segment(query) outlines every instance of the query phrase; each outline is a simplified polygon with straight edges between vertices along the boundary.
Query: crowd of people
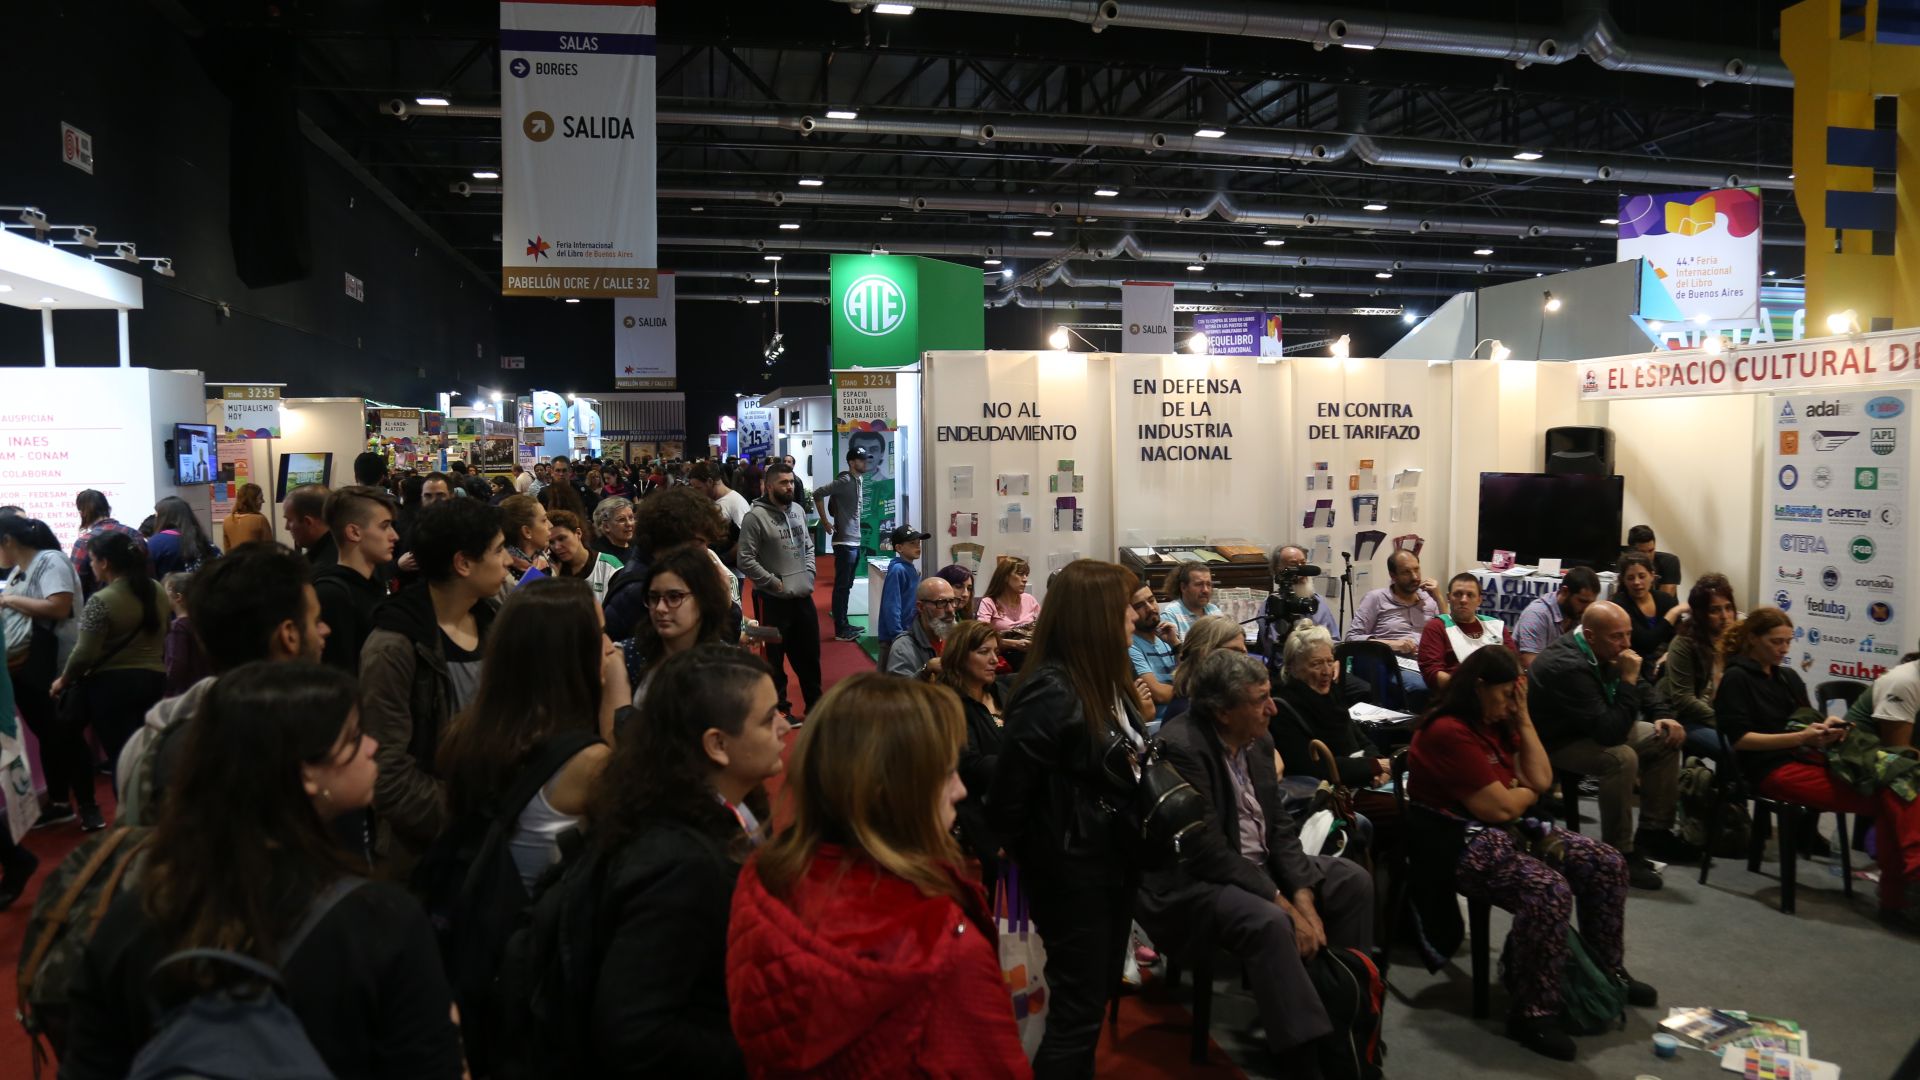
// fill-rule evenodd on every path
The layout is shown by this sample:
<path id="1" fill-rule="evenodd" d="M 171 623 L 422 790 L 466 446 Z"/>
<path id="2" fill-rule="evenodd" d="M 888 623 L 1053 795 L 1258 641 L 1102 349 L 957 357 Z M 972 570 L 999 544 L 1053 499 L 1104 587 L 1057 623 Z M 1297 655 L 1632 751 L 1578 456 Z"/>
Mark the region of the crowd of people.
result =
<path id="1" fill-rule="evenodd" d="M 1511 910 L 1508 1035 L 1548 1057 L 1576 1056 L 1562 1019 L 1563 972 L 1576 947 L 1639 1008 L 1658 995 L 1628 973 L 1627 895 L 1663 885 L 1658 865 L 1699 856 L 1675 829 L 1682 755 L 1702 753 L 1767 795 L 1875 818 L 1883 911 L 1911 922 L 1920 893 L 1920 811 L 1886 785 L 1869 795 L 1837 778 L 1822 750 L 1854 737 L 1911 745 L 1920 654 L 1908 655 L 1841 716 L 1823 716 L 1788 662 L 1793 623 L 1771 606 L 1741 611 L 1725 576 L 1705 573 L 1680 600 L 1671 557 L 1629 546 L 1606 599 L 1594 571 L 1576 567 L 1509 626 L 1485 615 L 1472 572 L 1440 585 L 1404 550 L 1341 626 L 1306 578 L 1284 597 L 1292 616 L 1258 634 L 1221 615 L 1206 564 L 1180 562 L 1160 587 L 1109 561 L 1074 560 L 1035 591 L 1025 560 L 922 570 L 924 533 L 900 526 L 874 617 L 878 669 L 823 687 L 815 545 L 835 550 L 835 636 L 855 639 L 844 590 L 863 551 L 868 451 L 856 446 L 833 482 L 807 493 L 791 463 L 548 461 L 509 477 L 392 475 L 377 453 L 356 460 L 354 485 L 295 488 L 280 507 L 292 546 L 275 543 L 258 487 L 244 485 L 216 545 L 183 499 L 163 498 L 140 528 L 120 524 L 99 491 L 77 496 L 78 538 L 64 551 L 48 524 L 0 507 L 10 697 L 38 742 L 47 793 L 38 827 L 106 830 L 95 763 L 110 774 L 115 826 L 139 831 L 140 862 L 75 960 L 60 1075 L 113 1077 L 180 1046 L 177 1005 L 277 970 L 286 1004 L 326 1068 L 351 1076 L 892 1075 L 1090 1077 L 1101 1020 L 1129 965 L 1223 949 L 1242 957 L 1268 1049 L 1283 1076 L 1317 1078 L 1345 1037 L 1317 990 L 1326 964 L 1373 972 L 1398 933 L 1382 875 L 1404 873 L 1430 958 L 1457 948 L 1460 895 Z M 996 954 L 996 904 L 1027 908 L 1047 953 L 1045 1035 L 1026 1052 Z M 1351 709 L 1380 695 L 1336 659 L 1341 640 L 1383 642 L 1417 714 L 1404 728 L 1358 724 Z M 1599 837 L 1552 825 L 1544 806 L 1572 775 L 1598 782 Z M 1334 787 L 1351 799 L 1352 826 L 1338 849 L 1302 832 L 1302 811 Z M 24 846 L 0 845 L 0 907 L 20 897 L 37 864 Z M 1167 769 L 1191 790 L 1170 827 L 1140 795 Z M 1276 572 L 1305 566 L 1305 550 L 1285 544 L 1270 557 Z"/>

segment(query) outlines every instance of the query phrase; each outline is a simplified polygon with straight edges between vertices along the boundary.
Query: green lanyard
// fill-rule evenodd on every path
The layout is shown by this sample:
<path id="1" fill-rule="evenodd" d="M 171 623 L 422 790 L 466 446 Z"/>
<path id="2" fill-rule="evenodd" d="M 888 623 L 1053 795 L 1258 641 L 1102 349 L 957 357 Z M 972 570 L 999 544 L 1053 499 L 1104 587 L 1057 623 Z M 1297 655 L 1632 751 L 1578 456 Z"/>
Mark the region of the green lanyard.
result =
<path id="1" fill-rule="evenodd" d="M 1578 646 L 1594 669 L 1596 675 L 1600 680 L 1608 703 L 1613 704 L 1620 678 L 1616 675 L 1610 678 L 1602 674 L 1599 664 L 1581 628 L 1576 630 L 1573 635 Z"/>

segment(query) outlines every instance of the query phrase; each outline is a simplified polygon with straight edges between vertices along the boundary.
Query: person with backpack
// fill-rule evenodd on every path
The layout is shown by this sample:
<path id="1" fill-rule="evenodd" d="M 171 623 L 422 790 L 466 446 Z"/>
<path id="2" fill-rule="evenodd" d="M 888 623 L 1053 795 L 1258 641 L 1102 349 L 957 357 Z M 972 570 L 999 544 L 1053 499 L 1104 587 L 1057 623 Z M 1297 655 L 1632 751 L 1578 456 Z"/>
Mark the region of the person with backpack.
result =
<path id="1" fill-rule="evenodd" d="M 87 600 L 81 615 L 79 638 L 61 676 L 52 684 L 51 692 L 62 700 L 63 722 L 91 729 L 110 763 L 117 767 L 118 755 L 146 712 L 163 696 L 165 682 L 164 647 L 171 604 L 162 585 L 149 576 L 146 550 L 122 533 L 107 533 L 96 540 L 89 551 L 95 579 L 103 585 Z"/>
<path id="2" fill-rule="evenodd" d="M 1410 832 L 1410 873 L 1421 915 L 1449 907 L 1458 922 L 1456 893 L 1487 900 L 1514 915 L 1504 961 L 1513 998 L 1506 1026 L 1509 1037 L 1543 1056 L 1572 1061 L 1577 1049 L 1562 1023 L 1564 978 L 1570 965 L 1581 967 L 1575 943 L 1635 1007 L 1656 1006 L 1656 989 L 1629 977 L 1624 970 L 1624 920 L 1628 882 L 1626 862 L 1620 852 L 1601 841 L 1534 821 L 1528 813 L 1554 783 L 1553 769 L 1529 715 L 1525 678 L 1517 655 L 1503 645 L 1488 645 L 1468 655 L 1417 726 L 1409 755 Z M 1570 921 L 1577 900 L 1582 934 L 1569 936 Z"/>
<path id="3" fill-rule="evenodd" d="M 426 586 L 404 590 L 375 607 L 374 628 L 362 650 L 360 676 L 366 727 L 380 744 L 380 778 L 375 800 L 375 860 L 394 876 L 405 878 L 418 856 L 439 836 L 447 823 L 443 783 L 435 763 L 442 736 L 451 718 L 468 707 L 480 687 L 484 642 L 498 610 L 497 597 L 511 577 L 500 511 L 478 500 L 455 498 L 422 510 L 415 527 L 413 552 Z"/>
<path id="4" fill-rule="evenodd" d="M 654 674 L 659 692 L 651 696 L 589 793 L 587 838 L 536 903 L 528 925 L 510 945 L 500 981 L 509 992 L 509 1030 L 517 1064 L 503 1069 L 502 1076 L 657 1076 L 746 1077 L 746 1066 L 729 1022 L 726 971 L 728 912 L 739 871 L 770 813 L 763 783 L 779 773 L 788 725 L 777 709 L 770 668 L 750 652 L 703 644 L 665 660 Z"/>
<path id="5" fill-rule="evenodd" d="M 967 794 L 956 770 L 966 735 L 961 703 L 949 689 L 874 672 L 844 679 L 820 701 L 795 744 L 786 785 L 794 817 L 747 861 L 732 898 L 725 962 L 732 1027 L 751 1075 L 962 1076 L 984 1078 L 1031 1076 L 997 958 L 995 924 L 980 886 L 965 873 L 953 832 L 957 805 Z"/>
<path id="6" fill-rule="evenodd" d="M 85 831 L 105 827 L 95 795 L 90 756 L 81 727 L 62 722 L 50 690 L 77 643 L 82 586 L 73 565 L 44 521 L 15 514 L 0 514 L 0 567 L 8 570 L 5 590 L 0 593 L 0 612 L 10 621 L 27 620 L 28 644 L 23 652 L 8 651 L 18 713 L 39 742 L 47 799 L 38 823 L 41 828 L 72 821 L 78 816 Z"/>
<path id="7" fill-rule="evenodd" d="M 181 763 L 178 798 L 169 800 L 148 845 L 137 886 L 120 894 L 85 950 L 73 983 L 71 1033 L 59 1070 L 64 1080 L 208 1074 L 215 1054 L 228 1075 L 315 1075 L 321 1068 L 336 1076 L 453 1080 L 462 1074 L 461 1042 L 428 920 L 411 898 L 396 885 L 355 878 L 327 829 L 329 819 L 371 803 L 377 774 L 373 740 L 361 730 L 352 677 L 317 664 L 255 664 L 235 668 L 217 680 L 198 715 Z M 274 985 L 271 994 L 239 997 L 241 987 L 257 988 Z"/>

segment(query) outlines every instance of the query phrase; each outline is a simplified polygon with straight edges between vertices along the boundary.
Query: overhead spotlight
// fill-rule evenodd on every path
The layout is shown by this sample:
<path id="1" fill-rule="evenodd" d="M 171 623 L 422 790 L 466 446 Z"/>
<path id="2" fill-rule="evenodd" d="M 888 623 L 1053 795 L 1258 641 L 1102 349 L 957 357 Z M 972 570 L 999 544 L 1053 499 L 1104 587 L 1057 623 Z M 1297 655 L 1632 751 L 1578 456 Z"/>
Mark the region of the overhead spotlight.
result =
<path id="1" fill-rule="evenodd" d="M 1860 329 L 1857 313 L 1853 308 L 1829 315 L 1825 321 L 1831 335 L 1839 335 L 1853 333 L 1858 333 Z"/>
<path id="2" fill-rule="evenodd" d="M 1473 255 L 1484 257 L 1495 254 L 1495 249 L 1487 248 L 1474 249 Z"/>
<path id="3" fill-rule="evenodd" d="M 1194 354 L 1203 355 L 1207 354 L 1209 342 L 1208 335 L 1197 331 L 1188 339 L 1187 344 L 1188 351 Z"/>
<path id="4" fill-rule="evenodd" d="M 781 331 L 776 330 L 765 349 L 763 354 L 766 361 L 770 364 L 778 360 L 785 352 L 784 336 Z"/>
<path id="5" fill-rule="evenodd" d="M 1305 299 L 1312 299 L 1316 294 L 1311 291 L 1301 291 L 1296 294 L 1298 298 Z"/>
<path id="6" fill-rule="evenodd" d="M 793 231 L 801 229 L 800 223 L 794 222 L 782 222 L 777 225 L 779 229 L 785 231 Z"/>
<path id="7" fill-rule="evenodd" d="M 1095 189 L 1093 193 L 1095 197 L 1115 197 L 1120 193 L 1117 189 L 1103 186 Z"/>
<path id="8" fill-rule="evenodd" d="M 914 5 L 909 3 L 888 2 L 874 4 L 873 10 L 876 14 L 887 15 L 910 15 L 914 13 L 915 9 Z"/>
<path id="9" fill-rule="evenodd" d="M 1195 263 L 1197 264 L 1190 264 L 1186 266 L 1186 271 L 1193 273 L 1203 272 L 1206 269 L 1204 265 Z"/>
<path id="10" fill-rule="evenodd" d="M 1267 239 L 1262 241 L 1263 246 L 1272 247 L 1280 247 L 1285 245 L 1285 241 L 1281 239 Z"/>
<path id="11" fill-rule="evenodd" d="M 1331 343 L 1330 356 L 1334 358 L 1345 359 L 1350 356 L 1350 336 L 1343 334 Z"/>
<path id="12" fill-rule="evenodd" d="M 491 393 L 490 398 L 494 403 L 499 403 L 503 401 L 503 393 L 496 391 Z"/>
<path id="13" fill-rule="evenodd" d="M 1551 313 L 1558 312 L 1562 306 L 1562 302 L 1550 290 L 1543 293 L 1544 299 L 1543 310 L 1547 313 Z"/>
<path id="14" fill-rule="evenodd" d="M 1392 279 L 1394 275 L 1390 272 L 1384 271 L 1374 273 L 1375 278 L 1381 280 L 1388 280 Z"/>
<path id="15" fill-rule="evenodd" d="M 763 255 L 763 261 L 776 262 L 782 261 L 783 256 L 776 254 Z"/>
<path id="16" fill-rule="evenodd" d="M 704 212 L 705 207 L 701 205 L 696 205 L 688 207 L 689 212 Z"/>
<path id="17" fill-rule="evenodd" d="M 1606 217 L 1598 220 L 1601 225 L 1616 226 L 1620 223 L 1618 218 L 1614 217 Z"/>
<path id="18" fill-rule="evenodd" d="M 876 243 L 871 246 L 870 254 L 876 256 L 890 255 L 890 250 L 880 244 Z"/>
<path id="19" fill-rule="evenodd" d="M 844 109 L 829 109 L 825 114 L 828 119 L 841 120 L 852 120 L 857 119 L 858 114 L 856 110 Z"/>
<path id="20" fill-rule="evenodd" d="M 797 182 L 799 186 L 810 187 L 819 187 L 824 185 L 824 179 L 817 176 L 804 176 L 799 178 Z"/>
<path id="21" fill-rule="evenodd" d="M 1069 347 L 1070 341 L 1068 330 L 1065 326 L 1057 326 L 1048 339 L 1049 346 L 1055 350 L 1065 350 Z"/>
<path id="22" fill-rule="evenodd" d="M 444 96 L 426 95 L 426 96 L 416 96 L 416 104 L 423 106 L 438 107 L 442 107 L 450 105 L 450 100 Z"/>
<path id="23" fill-rule="evenodd" d="M 1385 211 L 1389 208 L 1387 204 L 1376 202 L 1371 202 L 1362 206 L 1362 210 L 1370 212 L 1381 212 Z"/>
<path id="24" fill-rule="evenodd" d="M 1765 271 L 1765 276 L 1770 277 L 1777 276 L 1777 271 L 1773 269 L 1769 269 Z"/>
<path id="25" fill-rule="evenodd" d="M 1226 133 L 1224 129 L 1209 127 L 1201 127 L 1194 132 L 1194 137 L 1198 138 L 1215 139 L 1222 138 Z"/>
<path id="26" fill-rule="evenodd" d="M 751 279 L 753 283 L 762 285 L 770 283 L 770 279 L 765 277 L 755 277 Z"/>
<path id="27" fill-rule="evenodd" d="M 57 298 L 52 296 L 42 296 L 38 302 L 42 304 L 55 304 L 59 302 Z"/>
<path id="28" fill-rule="evenodd" d="M 1002 264 L 1002 260 L 995 258 L 988 258 L 983 260 L 983 265 L 988 266 L 998 266 Z"/>
<path id="29" fill-rule="evenodd" d="M 1491 360 L 1498 361 L 1503 361 L 1507 359 L 1511 356 L 1511 350 L 1500 341 L 1496 340 L 1492 344 L 1489 355 Z"/>
<path id="30" fill-rule="evenodd" d="M 172 278 L 176 276 L 171 257 L 157 257 L 155 258 L 144 258 L 139 261 L 152 263 L 154 271 L 162 277 Z"/>
<path id="31" fill-rule="evenodd" d="M 135 243 L 129 242 L 115 244 L 113 258 L 124 261 L 136 263 L 140 262 Z"/>
<path id="32" fill-rule="evenodd" d="M 1522 149 L 1512 154 L 1513 160 L 1526 161 L 1530 162 L 1540 160 L 1544 157 L 1544 153 L 1540 151 L 1531 149 Z"/>
<path id="33" fill-rule="evenodd" d="M 48 220 L 43 212 L 36 207 L 18 207 L 18 220 L 20 224 L 27 226 L 42 234 L 49 228 Z"/>
<path id="34" fill-rule="evenodd" d="M 1376 46 L 1371 44 L 1355 43 L 1342 43 L 1342 48 L 1359 51 L 1371 51 L 1375 50 Z"/>
<path id="35" fill-rule="evenodd" d="M 74 242 L 88 248 L 97 248 L 98 244 L 96 228 L 92 226 L 83 225 L 73 227 Z"/>
<path id="36" fill-rule="evenodd" d="M 482 180 L 499 180 L 501 175 L 497 170 L 487 169 L 472 170 L 472 178 Z"/>
<path id="37" fill-rule="evenodd" d="M 759 305 L 762 301 L 757 298 L 746 298 L 744 302 L 749 305 Z"/>
<path id="38" fill-rule="evenodd" d="M 1403 313 L 1403 321 L 1408 324 L 1412 324 L 1417 322 L 1419 318 L 1416 312 L 1408 311 Z"/>
<path id="39" fill-rule="evenodd" d="M 1055 235 L 1051 229 L 1034 229 L 1031 234 L 1035 238 L 1049 238 Z"/>
<path id="40" fill-rule="evenodd" d="M 1000 275 L 1004 278 L 1009 278 L 1013 276 L 1013 270 L 1010 268 L 1003 268 Z"/>
<path id="41" fill-rule="evenodd" d="M 567 297 L 563 301 L 568 304 L 577 304 L 581 302 L 581 298 L 571 297 Z"/>

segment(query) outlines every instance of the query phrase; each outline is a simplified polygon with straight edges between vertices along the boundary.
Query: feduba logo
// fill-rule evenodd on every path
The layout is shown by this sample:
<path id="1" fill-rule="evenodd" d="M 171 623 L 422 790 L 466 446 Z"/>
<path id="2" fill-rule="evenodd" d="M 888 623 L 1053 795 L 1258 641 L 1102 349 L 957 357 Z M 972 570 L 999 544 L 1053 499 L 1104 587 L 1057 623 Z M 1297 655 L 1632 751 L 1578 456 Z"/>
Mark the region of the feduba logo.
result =
<path id="1" fill-rule="evenodd" d="M 1904 403 L 1897 398 L 1889 396 L 1880 396 L 1869 401 L 1864 408 L 1866 415 L 1872 419 L 1883 420 L 1897 418 L 1904 410 Z"/>
<path id="2" fill-rule="evenodd" d="M 904 291 L 889 277 L 879 274 L 870 274 L 855 280 L 849 287 L 842 301 L 842 313 L 849 326 L 865 336 L 883 336 L 897 329 L 903 322 L 907 312 L 907 301 Z"/>
<path id="3" fill-rule="evenodd" d="M 1871 562 L 1875 556 L 1876 548 L 1873 540 L 1866 536 L 1857 536 L 1850 541 L 1849 548 L 1850 558 L 1859 563 Z"/>
<path id="4" fill-rule="evenodd" d="M 1780 536 L 1779 545 L 1782 551 L 1805 554 L 1827 554 L 1829 549 L 1825 539 L 1817 535 L 1784 533 Z"/>
<path id="5" fill-rule="evenodd" d="M 1848 614 L 1848 608 L 1845 604 L 1838 601 L 1830 600 L 1810 596 L 1805 598 L 1806 610 L 1808 614 L 1824 618 L 1845 619 Z"/>

